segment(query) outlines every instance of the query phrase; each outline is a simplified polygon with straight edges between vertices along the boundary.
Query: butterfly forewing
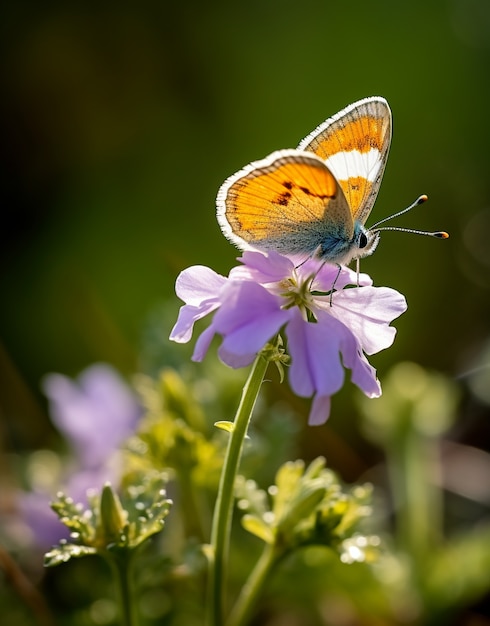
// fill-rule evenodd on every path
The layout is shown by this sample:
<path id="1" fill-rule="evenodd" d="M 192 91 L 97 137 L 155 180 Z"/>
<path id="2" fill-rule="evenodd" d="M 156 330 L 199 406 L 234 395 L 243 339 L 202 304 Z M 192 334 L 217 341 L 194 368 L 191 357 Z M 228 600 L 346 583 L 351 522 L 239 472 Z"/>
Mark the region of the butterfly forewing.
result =
<path id="1" fill-rule="evenodd" d="M 272 154 L 264 160 L 252 163 L 224 182 L 218 194 L 218 220 L 225 235 L 238 246 L 243 248 L 245 244 L 292 253 L 303 253 L 312 254 L 322 241 L 322 234 L 334 224 L 342 224 L 342 237 L 352 237 L 353 225 L 349 207 L 343 192 L 336 179 L 322 160 L 315 155 L 295 150 L 282 150 Z"/>

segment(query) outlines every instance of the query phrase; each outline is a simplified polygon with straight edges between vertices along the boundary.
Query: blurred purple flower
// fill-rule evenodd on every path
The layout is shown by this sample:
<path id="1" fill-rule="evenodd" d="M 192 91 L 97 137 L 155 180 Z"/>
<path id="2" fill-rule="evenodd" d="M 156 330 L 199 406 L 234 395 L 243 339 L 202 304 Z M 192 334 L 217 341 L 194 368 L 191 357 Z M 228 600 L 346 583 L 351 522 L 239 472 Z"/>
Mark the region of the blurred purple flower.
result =
<path id="1" fill-rule="evenodd" d="M 108 456 L 134 431 L 139 414 L 139 408 L 133 394 L 115 371 L 109 365 L 97 364 L 88 368 L 79 375 L 78 384 L 62 374 L 50 374 L 43 379 L 43 389 L 49 401 L 52 421 L 70 444 L 82 469 L 97 468 L 106 462 Z"/>
<path id="2" fill-rule="evenodd" d="M 203 359 L 214 336 L 218 333 L 223 338 L 218 354 L 223 362 L 235 369 L 250 364 L 264 345 L 284 327 L 291 359 L 289 378 L 294 392 L 303 397 L 314 397 L 309 419 L 310 424 L 323 424 L 329 416 L 331 396 L 341 388 L 344 378 L 344 367 L 350 368 L 352 381 L 369 397 L 378 397 L 382 392 L 374 370 L 365 357 L 391 346 L 396 330 L 388 325 L 407 309 L 405 298 L 394 290 L 384 287 L 373 287 L 371 279 L 363 273 L 359 278 L 360 287 L 343 288 L 357 283 L 357 273 L 344 267 L 339 271 L 338 267 L 312 259 L 298 266 L 291 259 L 272 252 L 249 251 L 243 252 L 240 266 L 233 268 L 227 279 L 204 266 L 187 267 L 177 278 L 176 293 L 185 302 L 170 336 L 176 342 L 186 342 L 190 340 L 195 322 L 215 310 L 211 323 L 198 338 L 192 359 L 198 361 Z M 334 281 L 336 289 L 330 294 Z"/>
<path id="3" fill-rule="evenodd" d="M 120 460 L 117 454 L 118 448 L 135 430 L 141 411 L 134 395 L 114 369 L 105 364 L 96 364 L 86 369 L 75 382 L 60 374 L 49 374 L 43 381 L 43 388 L 49 401 L 49 410 L 52 421 L 65 438 L 74 454 L 66 470 L 63 484 L 57 485 L 56 490 L 63 490 L 77 502 L 86 503 L 88 489 L 101 489 L 106 480 L 118 485 L 120 474 Z M 29 493 L 20 494 L 19 508 L 38 545 L 46 548 L 66 535 L 66 528 L 61 524 L 49 505 L 55 493 L 35 490 Z"/>
<path id="4" fill-rule="evenodd" d="M 32 543 L 43 551 L 62 540 L 69 537 L 69 530 L 59 519 L 55 512 L 51 509 L 50 504 L 55 494 L 49 494 L 45 492 L 36 491 L 18 493 L 17 508 L 24 524 L 24 535 L 28 534 L 27 541 L 30 545 Z"/>

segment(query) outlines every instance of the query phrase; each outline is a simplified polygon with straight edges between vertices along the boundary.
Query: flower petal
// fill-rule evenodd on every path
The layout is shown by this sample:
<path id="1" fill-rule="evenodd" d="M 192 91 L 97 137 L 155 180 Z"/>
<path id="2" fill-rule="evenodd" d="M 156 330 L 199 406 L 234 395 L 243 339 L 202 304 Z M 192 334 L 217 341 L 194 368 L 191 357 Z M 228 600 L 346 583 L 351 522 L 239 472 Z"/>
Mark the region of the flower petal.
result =
<path id="1" fill-rule="evenodd" d="M 404 312 L 407 307 L 405 298 L 398 292 L 390 288 L 365 286 L 361 288 L 345 289 L 334 294 L 333 303 L 330 313 L 348 327 L 357 338 L 364 351 L 368 354 L 374 354 L 390 346 L 394 339 L 397 330 L 387 325 L 393 320 Z"/>
<path id="2" fill-rule="evenodd" d="M 240 355 L 228 351 L 224 345 L 221 345 L 218 350 L 218 355 L 222 362 L 234 369 L 239 369 L 247 366 L 251 364 L 254 360 L 258 353 L 252 353 Z"/>
<path id="3" fill-rule="evenodd" d="M 214 310 L 219 307 L 220 303 L 216 301 L 209 300 L 204 302 L 201 306 L 184 305 L 180 308 L 178 318 L 169 336 L 170 340 L 180 343 L 186 343 L 191 339 L 195 322 L 204 317 Z"/>
<path id="4" fill-rule="evenodd" d="M 355 384 L 370 398 L 380 397 L 381 393 L 381 386 L 376 374 L 376 369 L 369 364 L 364 354 L 360 353 L 352 369 L 352 374 L 351 381 Z"/>
<path id="5" fill-rule="evenodd" d="M 349 336 L 346 335 L 342 343 L 342 357 L 344 365 L 352 371 L 351 381 L 358 386 L 369 398 L 381 396 L 381 388 L 378 380 L 376 376 L 376 370 L 370 365 L 353 335 Z"/>
<path id="6" fill-rule="evenodd" d="M 208 267 L 199 265 L 187 268 L 180 273 L 176 281 L 176 295 L 188 305 L 196 306 L 200 306 L 204 300 L 212 299 L 216 301 L 222 288 L 226 283 L 228 279 L 218 274 Z"/>
<path id="7" fill-rule="evenodd" d="M 199 362 L 203 360 L 216 333 L 215 325 L 212 323 L 208 328 L 204 330 L 198 338 L 196 343 L 192 357 L 192 360 Z"/>
<path id="8" fill-rule="evenodd" d="M 347 267 L 341 266 L 339 272 L 339 266 L 334 264 L 322 262 L 316 259 L 310 259 L 303 263 L 296 269 L 302 280 L 306 280 L 313 275 L 313 282 L 311 286 L 311 291 L 329 292 L 334 285 L 336 291 L 341 290 L 348 285 L 358 285 L 358 277 L 356 272 Z M 366 274 L 359 274 L 359 285 L 371 285 L 373 280 Z"/>
<path id="9" fill-rule="evenodd" d="M 294 264 L 289 258 L 272 251 L 267 252 L 263 252 L 252 250 L 243 251 L 242 257 L 238 259 L 243 264 L 234 268 L 230 272 L 230 279 L 245 280 L 252 280 L 263 284 L 267 284 L 281 281 L 283 278 L 291 275 L 294 268 Z"/>
<path id="10" fill-rule="evenodd" d="M 316 426 L 324 424 L 327 420 L 330 414 L 331 402 L 330 396 L 328 396 L 317 394 L 313 399 L 310 411 L 308 422 L 309 425 Z"/>
<path id="11" fill-rule="evenodd" d="M 242 356 L 256 354 L 279 330 L 290 317 L 289 311 L 280 308 L 281 301 L 278 297 L 270 293 L 261 285 L 251 282 L 230 282 L 224 293 L 224 302 L 215 315 L 213 322 L 217 332 L 224 336 L 223 347 L 224 352 Z"/>
<path id="12" fill-rule="evenodd" d="M 298 310 L 294 308 L 294 314 L 286 329 L 288 340 L 288 349 L 292 359 L 289 375 L 292 388 L 299 396 L 308 397 L 316 392 L 322 395 L 329 396 L 339 390 L 343 383 L 344 373 L 340 358 L 341 341 L 345 333 L 349 333 L 348 329 L 337 320 L 325 313 L 319 312 L 318 323 L 312 323 L 303 320 Z"/>

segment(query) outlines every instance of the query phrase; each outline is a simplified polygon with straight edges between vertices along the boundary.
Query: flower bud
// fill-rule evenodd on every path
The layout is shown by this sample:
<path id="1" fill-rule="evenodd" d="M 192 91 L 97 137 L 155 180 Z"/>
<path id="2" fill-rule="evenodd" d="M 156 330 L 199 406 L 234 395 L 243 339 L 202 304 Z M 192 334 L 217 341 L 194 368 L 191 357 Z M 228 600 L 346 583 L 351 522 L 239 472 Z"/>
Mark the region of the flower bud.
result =
<path id="1" fill-rule="evenodd" d="M 103 488 L 101 495 L 100 506 L 100 533 L 99 538 L 101 543 L 106 546 L 116 543 L 121 543 L 121 539 L 127 525 L 127 513 L 122 506 L 119 497 L 113 490 L 110 483 L 106 483 Z"/>

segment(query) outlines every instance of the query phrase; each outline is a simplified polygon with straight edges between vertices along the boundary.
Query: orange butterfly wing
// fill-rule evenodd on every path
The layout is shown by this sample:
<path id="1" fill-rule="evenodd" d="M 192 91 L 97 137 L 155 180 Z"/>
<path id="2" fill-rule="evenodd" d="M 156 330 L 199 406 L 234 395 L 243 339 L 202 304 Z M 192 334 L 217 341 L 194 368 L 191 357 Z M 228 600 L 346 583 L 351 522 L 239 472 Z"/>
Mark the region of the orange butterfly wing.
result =
<path id="1" fill-rule="evenodd" d="M 333 233 L 343 240 L 350 240 L 353 235 L 353 223 L 349 207 L 341 187 L 322 159 L 310 153 L 296 150 L 282 150 L 271 154 L 264 160 L 251 163 L 225 181 L 217 195 L 217 214 L 219 223 L 225 236 L 241 249 L 251 246 L 273 250 L 287 254 L 311 254 Z"/>
<path id="2" fill-rule="evenodd" d="M 300 142 L 298 149 L 312 152 L 321 157 L 340 183 L 349 204 L 353 219 L 365 223 L 374 204 L 382 179 L 390 147 L 392 131 L 392 120 L 390 108 L 385 99 L 380 97 L 370 97 L 352 104 L 324 122 Z"/>

